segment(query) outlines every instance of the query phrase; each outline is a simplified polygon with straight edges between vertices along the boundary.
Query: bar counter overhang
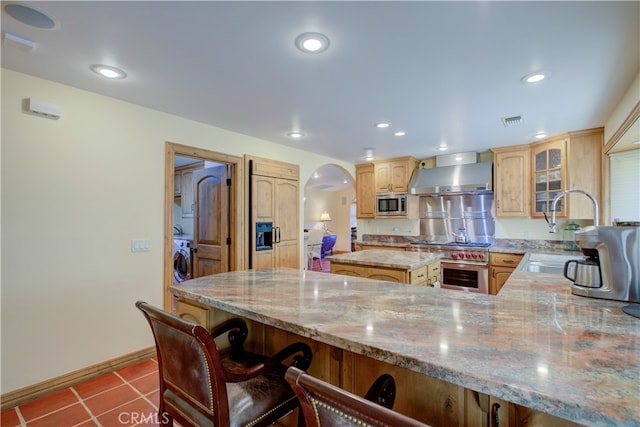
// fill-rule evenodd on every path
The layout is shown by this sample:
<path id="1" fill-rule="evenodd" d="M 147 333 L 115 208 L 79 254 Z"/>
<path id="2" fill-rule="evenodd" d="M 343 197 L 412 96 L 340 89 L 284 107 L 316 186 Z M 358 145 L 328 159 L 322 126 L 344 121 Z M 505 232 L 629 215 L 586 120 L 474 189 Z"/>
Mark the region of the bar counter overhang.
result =
<path id="1" fill-rule="evenodd" d="M 275 268 L 224 273 L 191 280 L 170 288 L 178 297 L 365 356 L 558 417 L 590 425 L 640 425 L 640 319 L 622 313 L 622 307 L 628 303 L 572 296 L 568 280 L 556 275 L 515 272 L 498 295 L 483 295 L 451 290 L 409 285 L 293 269 Z"/>

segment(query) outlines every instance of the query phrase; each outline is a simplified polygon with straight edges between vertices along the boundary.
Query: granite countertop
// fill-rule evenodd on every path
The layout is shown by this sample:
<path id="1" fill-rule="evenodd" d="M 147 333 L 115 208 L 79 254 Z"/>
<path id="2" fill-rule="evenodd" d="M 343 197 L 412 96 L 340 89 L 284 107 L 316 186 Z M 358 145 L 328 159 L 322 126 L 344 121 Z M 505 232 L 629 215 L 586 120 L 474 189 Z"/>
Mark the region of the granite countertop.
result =
<path id="1" fill-rule="evenodd" d="M 557 275 L 514 272 L 498 296 L 485 295 L 438 288 L 417 286 L 293 269 L 278 268 L 224 273 L 190 280 L 170 287 L 176 295 L 344 349 L 416 371 L 436 378 L 540 411 L 588 425 L 640 425 L 640 319 L 624 314 L 621 308 L 628 303 L 573 296 L 567 280 Z"/>
<path id="2" fill-rule="evenodd" d="M 409 270 L 409 271 L 417 269 L 438 260 L 442 254 L 397 251 L 392 251 L 381 249 L 371 249 L 330 256 L 324 258 L 332 262 L 337 262 L 345 264 L 349 264 L 384 267 Z"/>

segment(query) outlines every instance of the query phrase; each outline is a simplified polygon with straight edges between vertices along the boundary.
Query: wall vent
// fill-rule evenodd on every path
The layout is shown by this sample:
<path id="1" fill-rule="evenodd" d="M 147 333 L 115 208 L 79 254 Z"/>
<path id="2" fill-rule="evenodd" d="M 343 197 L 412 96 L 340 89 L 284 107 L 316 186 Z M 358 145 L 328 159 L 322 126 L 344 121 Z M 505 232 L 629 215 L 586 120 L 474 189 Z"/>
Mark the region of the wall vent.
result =
<path id="1" fill-rule="evenodd" d="M 524 117 L 521 115 L 516 115 L 518 116 L 506 117 L 501 118 L 502 124 L 503 122 L 504 127 L 507 127 L 522 124 L 524 123 Z"/>

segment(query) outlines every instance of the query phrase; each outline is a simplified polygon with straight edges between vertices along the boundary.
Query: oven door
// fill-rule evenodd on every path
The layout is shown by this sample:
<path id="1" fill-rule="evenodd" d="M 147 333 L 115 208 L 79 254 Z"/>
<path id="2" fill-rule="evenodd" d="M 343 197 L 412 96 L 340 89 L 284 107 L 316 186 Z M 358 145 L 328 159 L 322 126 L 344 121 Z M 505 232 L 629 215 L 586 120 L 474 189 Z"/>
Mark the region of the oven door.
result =
<path id="1" fill-rule="evenodd" d="M 488 294 L 488 266 L 485 264 L 479 264 L 441 261 L 442 288 L 452 289 L 478 293 Z"/>

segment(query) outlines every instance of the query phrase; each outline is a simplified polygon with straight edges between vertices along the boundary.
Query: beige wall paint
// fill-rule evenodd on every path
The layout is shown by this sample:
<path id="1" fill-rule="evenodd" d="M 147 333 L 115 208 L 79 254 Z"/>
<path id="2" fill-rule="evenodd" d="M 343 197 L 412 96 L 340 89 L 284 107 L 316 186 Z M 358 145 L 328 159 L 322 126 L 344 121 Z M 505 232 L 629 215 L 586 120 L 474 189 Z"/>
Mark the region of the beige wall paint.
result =
<path id="1" fill-rule="evenodd" d="M 165 140 L 238 156 L 245 153 L 300 164 L 301 176 L 308 176 L 325 163 L 339 164 L 353 175 L 353 164 L 242 135 L 63 85 L 2 69 L 2 229 L 2 306 L 2 373 L 0 393 L 5 393 L 151 346 L 153 342 L 148 327 L 133 305 L 139 298 L 162 307 L 164 172 Z M 57 121 L 22 113 L 22 100 L 28 97 L 35 97 L 62 106 L 62 117 Z M 151 239 L 151 252 L 131 253 L 131 238 Z M 304 260 L 302 242 L 300 259 Z"/>
<path id="2" fill-rule="evenodd" d="M 604 144 L 606 145 L 614 134 L 621 126 L 640 99 L 640 71 L 626 93 L 615 108 L 605 125 L 604 134 Z"/>

